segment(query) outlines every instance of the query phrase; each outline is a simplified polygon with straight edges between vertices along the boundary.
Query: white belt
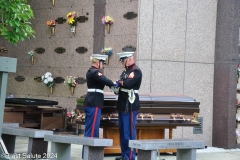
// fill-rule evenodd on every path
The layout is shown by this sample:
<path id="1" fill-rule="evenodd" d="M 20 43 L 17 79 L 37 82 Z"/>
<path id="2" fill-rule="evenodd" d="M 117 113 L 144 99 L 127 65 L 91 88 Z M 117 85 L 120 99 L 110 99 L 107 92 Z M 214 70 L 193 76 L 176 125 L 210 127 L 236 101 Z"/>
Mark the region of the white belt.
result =
<path id="1" fill-rule="evenodd" d="M 121 88 L 120 90 L 124 92 L 126 92 L 131 91 L 129 89 Z M 138 93 L 138 90 L 134 90 L 134 93 Z"/>
<path id="2" fill-rule="evenodd" d="M 88 92 L 95 92 L 104 93 L 104 91 L 100 89 L 88 89 Z"/>

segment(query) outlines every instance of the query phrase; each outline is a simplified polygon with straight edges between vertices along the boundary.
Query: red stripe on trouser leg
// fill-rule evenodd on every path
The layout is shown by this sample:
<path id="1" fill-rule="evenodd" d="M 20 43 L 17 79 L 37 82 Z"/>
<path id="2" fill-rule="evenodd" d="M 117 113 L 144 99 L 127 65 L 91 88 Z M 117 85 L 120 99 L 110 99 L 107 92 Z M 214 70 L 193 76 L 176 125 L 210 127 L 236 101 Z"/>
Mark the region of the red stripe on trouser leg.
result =
<path id="1" fill-rule="evenodd" d="M 131 136 L 130 134 L 130 139 L 132 139 L 133 135 L 132 136 L 133 132 L 132 130 L 133 126 L 132 128 L 133 122 L 133 112 L 130 112 L 130 132 Z M 130 157 L 129 155 L 130 160 L 132 159 L 132 150 L 130 150 Z"/>
<path id="2" fill-rule="evenodd" d="M 93 122 L 92 127 L 91 137 L 94 137 L 94 131 L 96 123 L 96 119 L 98 111 L 98 107 L 97 106 L 94 114 L 94 118 Z"/>

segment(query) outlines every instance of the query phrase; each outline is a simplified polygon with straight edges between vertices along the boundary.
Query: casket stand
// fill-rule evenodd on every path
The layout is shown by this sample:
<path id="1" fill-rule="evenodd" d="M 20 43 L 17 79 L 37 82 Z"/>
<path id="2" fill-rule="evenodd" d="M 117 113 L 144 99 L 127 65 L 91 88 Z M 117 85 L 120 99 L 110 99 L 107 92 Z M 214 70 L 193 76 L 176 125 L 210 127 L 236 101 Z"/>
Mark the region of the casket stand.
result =
<path id="1" fill-rule="evenodd" d="M 172 139 L 172 131 L 178 126 L 199 126 L 198 118 L 199 110 L 200 112 L 199 105 L 201 104 L 194 99 L 190 97 L 183 95 L 169 95 L 163 94 L 150 93 L 146 94 L 139 94 L 141 108 L 140 108 L 136 126 L 137 132 L 137 139 L 165 139 L 165 130 L 168 129 L 169 131 L 168 139 Z M 118 96 L 110 92 L 104 92 L 104 107 L 102 111 L 101 123 L 100 124 L 103 129 L 103 138 L 108 138 L 113 139 L 113 146 L 105 148 L 104 153 L 107 154 L 117 154 L 121 153 L 119 136 L 117 110 L 116 112 L 116 107 Z M 77 101 L 77 108 L 83 114 L 77 117 L 76 123 L 80 124 L 84 124 L 84 108 L 83 104 L 85 96 L 81 96 Z M 169 149 L 167 150 L 161 150 L 161 152 L 171 152 L 175 153 L 177 151 L 174 149 Z"/>

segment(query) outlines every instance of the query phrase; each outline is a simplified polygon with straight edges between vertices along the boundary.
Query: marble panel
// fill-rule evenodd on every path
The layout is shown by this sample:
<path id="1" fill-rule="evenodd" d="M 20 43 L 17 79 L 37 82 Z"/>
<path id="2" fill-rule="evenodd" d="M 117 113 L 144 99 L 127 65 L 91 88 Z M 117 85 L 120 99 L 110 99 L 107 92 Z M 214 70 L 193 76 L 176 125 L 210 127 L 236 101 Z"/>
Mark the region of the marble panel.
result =
<path id="1" fill-rule="evenodd" d="M 206 143 L 207 146 L 211 146 L 212 134 L 212 123 L 208 123 L 212 121 L 213 117 L 213 90 L 214 66 L 213 64 L 197 63 L 185 63 L 185 71 L 184 90 L 184 94 L 189 96 L 195 98 L 196 101 L 200 102 L 200 112 L 199 117 L 203 117 L 203 133 L 205 134 L 198 134 L 198 138 L 196 139 L 203 139 Z M 197 136 L 192 132 L 193 128 L 185 129 L 184 127 L 183 133 L 184 137 L 186 137 L 193 138 Z"/>
<path id="2" fill-rule="evenodd" d="M 66 20 L 63 24 L 56 24 L 56 35 L 54 35 L 58 38 L 63 37 L 69 37 L 88 36 L 93 36 L 94 18 L 94 6 L 92 5 L 87 5 L 89 6 L 84 6 L 84 10 L 89 14 L 87 16 L 85 12 L 84 14 L 81 9 L 82 8 L 77 7 L 69 8 L 60 8 L 52 9 L 51 16 L 55 17 L 55 19 L 62 17 Z M 73 11 L 75 11 L 77 15 L 77 17 L 82 16 L 86 16 L 88 19 L 89 20 L 84 23 L 79 23 L 78 21 L 76 28 L 76 34 L 74 35 L 71 31 L 71 26 L 67 23 L 67 14 Z M 46 19 L 45 21 L 47 21 Z M 46 27 L 45 28 L 46 30 Z"/>
<path id="3" fill-rule="evenodd" d="M 164 0 L 160 0 L 162 1 L 155 0 L 154 3 L 154 17 L 153 22 L 154 20 L 153 29 L 153 52 L 152 59 L 163 60 L 183 61 L 184 60 L 186 40 L 185 41 L 186 35 L 186 26 L 187 4 L 187 0 L 170 0 L 172 1 Z"/>
<path id="4" fill-rule="evenodd" d="M 34 31 L 35 29 L 36 34 L 36 38 L 47 38 L 54 37 L 58 38 L 63 37 L 76 37 L 80 35 L 82 36 L 89 35 L 93 36 L 93 25 L 94 10 L 94 6 L 92 5 L 85 5 L 84 8 L 74 7 L 73 8 L 69 7 L 54 8 L 48 9 L 43 9 L 33 10 L 36 15 L 34 19 L 32 20 L 33 26 Z M 70 30 L 71 26 L 67 24 L 67 13 L 74 11 L 77 13 L 77 17 L 81 16 L 85 16 L 88 17 L 88 21 L 84 23 L 78 23 L 76 27 L 76 34 L 74 35 Z M 49 20 L 55 20 L 62 17 L 66 20 L 63 24 L 59 24 L 57 23 L 55 27 L 55 34 L 56 35 L 52 36 L 50 27 L 45 24 Z M 82 11 L 85 10 L 85 12 Z M 91 26 L 92 26 L 92 27 L 88 27 Z"/>
<path id="5" fill-rule="evenodd" d="M 74 38 L 68 40 L 71 49 L 70 50 L 69 60 L 68 63 L 70 63 L 72 67 L 87 67 L 91 65 L 90 57 L 93 53 L 93 37 L 85 37 L 85 40 L 84 38 L 80 38 L 79 40 L 74 39 Z M 87 48 L 88 51 L 84 53 L 77 53 L 76 50 L 79 47 L 83 47 Z"/>
<path id="6" fill-rule="evenodd" d="M 51 8 L 68 7 L 79 7 L 87 5 L 92 5 L 94 4 L 94 0 L 76 0 L 78 1 L 74 0 L 55 0 L 55 5 L 52 4 L 53 0 L 28 0 L 28 4 L 30 5 L 32 9 L 42 9 Z"/>
<path id="7" fill-rule="evenodd" d="M 31 47 L 28 47 L 32 49 L 30 50 L 34 50 L 38 48 L 44 48 L 45 50 L 45 52 L 40 54 L 35 52 L 34 57 L 35 55 L 35 62 L 33 66 L 36 67 L 45 66 L 49 67 L 53 66 L 52 64 L 52 60 L 53 60 L 52 56 L 54 53 L 54 49 L 50 47 L 56 42 L 52 39 L 32 39 L 30 43 Z"/>
<path id="8" fill-rule="evenodd" d="M 46 25 L 47 21 L 52 20 L 58 19 L 51 13 L 53 12 L 52 9 L 46 8 L 48 9 L 39 9 L 33 10 L 34 15 L 34 19 L 31 20 L 33 30 L 35 31 L 35 35 L 36 39 L 41 38 L 48 38 L 52 36 L 50 27 Z M 57 27 L 56 25 L 55 32 L 57 32 Z"/>
<path id="9" fill-rule="evenodd" d="M 189 1 L 188 4 L 187 24 L 186 43 L 186 53 L 185 60 L 188 62 L 196 62 L 213 63 L 214 61 L 215 46 L 216 26 L 216 20 L 217 14 L 216 16 L 217 6 L 217 0 L 210 1 L 208 0 L 205 0 L 201 1 Z"/>
<path id="10" fill-rule="evenodd" d="M 139 51 L 138 58 L 141 59 L 151 59 L 152 57 L 152 45 L 153 37 L 153 17 L 154 19 L 153 12 L 153 1 L 147 1 L 141 0 L 139 3 L 139 7 L 138 26 L 138 53 Z"/>
<path id="11" fill-rule="evenodd" d="M 114 3 L 126 2 L 130 2 L 137 1 L 139 0 L 113 0 L 115 1 L 110 0 L 106 0 L 106 2 L 107 4 Z"/>
<path id="12" fill-rule="evenodd" d="M 152 61 L 148 60 L 141 60 L 141 59 L 137 61 L 137 65 L 138 65 L 142 72 L 142 81 L 139 91 L 141 93 L 149 93 L 151 92 L 151 88 L 152 78 L 151 80 L 152 74 L 152 67 L 151 69 L 152 65 Z"/>
<path id="13" fill-rule="evenodd" d="M 108 47 L 112 47 L 113 49 L 113 53 L 110 58 L 110 67 L 117 67 L 121 65 L 121 63 L 119 61 L 119 56 L 116 54 L 119 52 L 123 52 L 122 49 L 123 48 L 127 46 L 132 46 L 137 48 L 137 35 L 116 35 L 112 36 L 109 36 L 105 38 L 105 46 Z M 137 51 L 135 51 L 134 56 L 136 59 L 138 56 L 138 55 Z"/>
<path id="14" fill-rule="evenodd" d="M 138 18 L 136 17 L 135 19 L 129 20 L 126 19 L 122 16 L 126 13 L 129 12 L 133 12 L 138 13 L 138 10 L 137 1 L 133 1 L 135 2 L 130 2 L 112 3 L 106 4 L 106 15 L 108 15 L 114 19 L 114 23 L 111 26 L 111 33 L 109 34 L 106 33 L 106 36 L 113 35 L 128 35 L 137 34 L 138 27 L 137 24 Z M 118 8 L 116 11 L 116 7 Z"/>
<path id="15" fill-rule="evenodd" d="M 183 94 L 184 90 L 184 76 L 185 78 L 184 71 L 184 64 L 183 62 L 179 62 L 161 61 L 152 61 L 151 80 L 151 89 L 150 91 L 154 93 L 162 93 L 173 94 L 171 93 L 178 94 Z"/>

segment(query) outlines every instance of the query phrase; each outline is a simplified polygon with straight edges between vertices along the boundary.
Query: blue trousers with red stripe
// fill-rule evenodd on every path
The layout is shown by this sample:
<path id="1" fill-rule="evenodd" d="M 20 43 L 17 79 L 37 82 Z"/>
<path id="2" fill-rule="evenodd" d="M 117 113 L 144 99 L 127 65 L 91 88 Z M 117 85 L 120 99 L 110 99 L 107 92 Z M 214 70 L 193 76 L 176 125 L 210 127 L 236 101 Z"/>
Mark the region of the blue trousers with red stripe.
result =
<path id="1" fill-rule="evenodd" d="M 102 109 L 96 106 L 97 107 L 90 107 L 86 106 L 84 107 L 85 117 L 85 129 L 84 136 L 87 137 L 99 137 L 100 120 L 101 118 L 101 111 Z"/>
<path id="2" fill-rule="evenodd" d="M 101 116 L 101 111 L 102 109 L 96 106 L 97 107 L 90 107 L 86 106 L 84 107 L 85 117 L 85 126 L 84 137 L 97 137 L 98 139 L 99 135 L 100 122 Z M 82 153 L 82 157 L 83 159 L 84 151 L 84 147 L 83 145 Z"/>
<path id="3" fill-rule="evenodd" d="M 136 120 L 138 113 L 138 111 L 133 111 L 131 112 L 126 113 L 124 112 L 119 112 L 118 115 L 119 130 L 120 134 L 120 138 L 121 154 L 122 157 L 131 160 L 135 160 L 136 152 L 136 150 L 130 150 L 132 149 L 128 147 L 129 140 L 135 140 L 136 138 Z"/>

